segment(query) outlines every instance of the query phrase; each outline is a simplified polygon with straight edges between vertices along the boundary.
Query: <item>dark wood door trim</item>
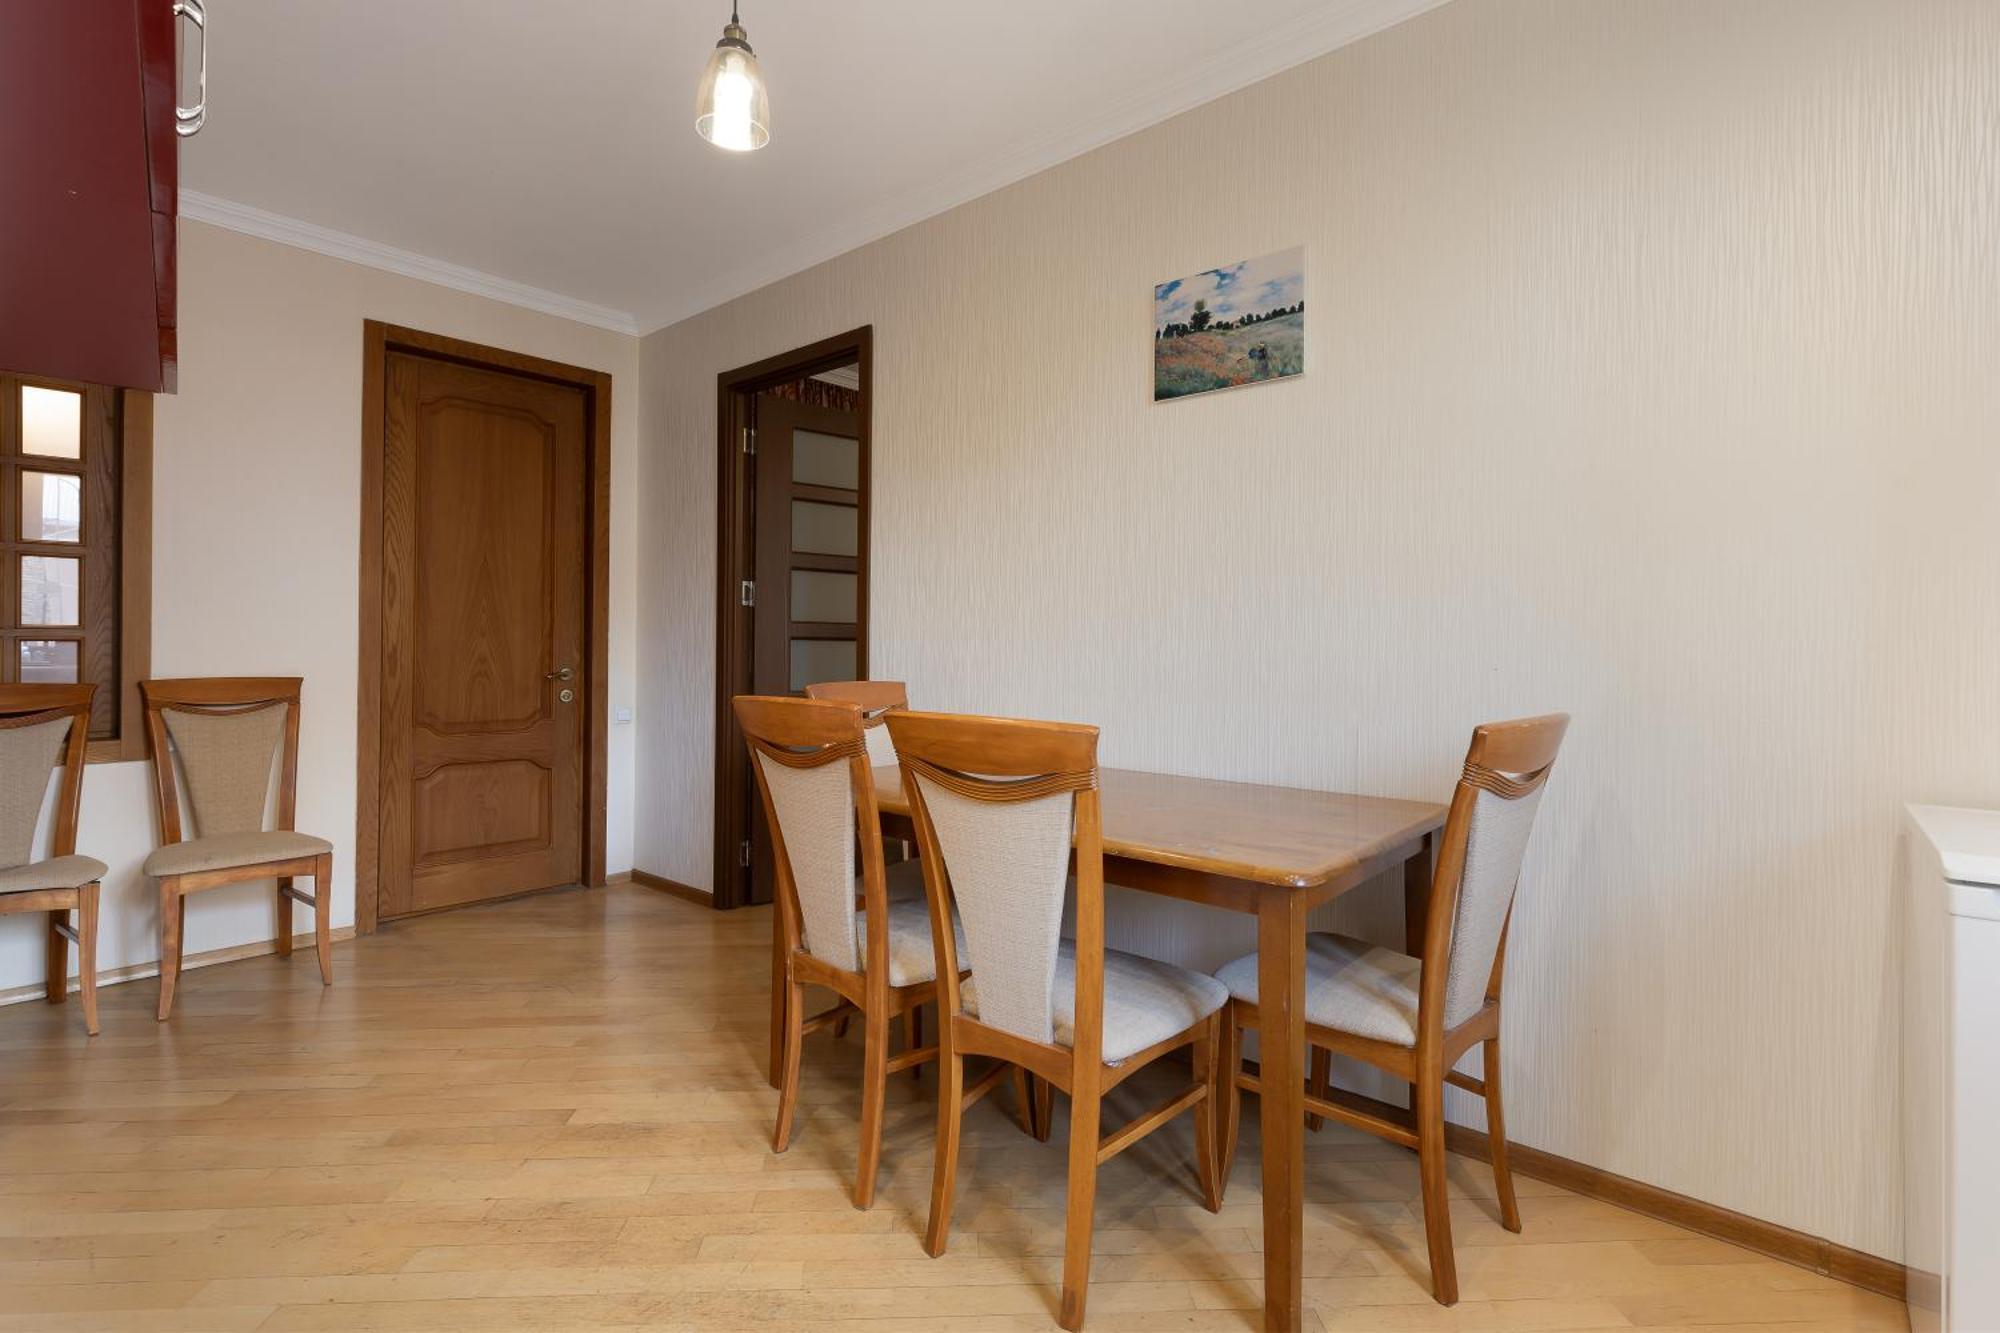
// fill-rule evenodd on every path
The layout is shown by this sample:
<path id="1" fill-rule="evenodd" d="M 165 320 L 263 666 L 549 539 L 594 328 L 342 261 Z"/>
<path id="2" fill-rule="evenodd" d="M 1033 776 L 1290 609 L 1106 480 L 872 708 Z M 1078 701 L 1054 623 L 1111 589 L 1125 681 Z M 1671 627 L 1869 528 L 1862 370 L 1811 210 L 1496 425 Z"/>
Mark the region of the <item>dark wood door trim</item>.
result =
<path id="1" fill-rule="evenodd" d="M 848 364 L 858 365 L 858 431 L 862 494 L 859 508 L 856 648 L 858 676 L 868 674 L 872 344 L 871 324 L 718 375 L 716 678 L 714 726 L 714 845 L 712 905 L 721 910 L 747 903 L 748 889 L 736 851 L 748 834 L 748 807 L 737 795 L 747 791 L 748 769 L 731 704 L 731 697 L 748 689 L 751 675 L 747 610 L 740 605 L 740 585 L 748 559 L 749 497 L 743 464 L 742 433 L 749 420 L 750 398 L 759 390 Z"/>
<path id="2" fill-rule="evenodd" d="M 384 534 L 385 362 L 392 350 L 582 388 L 587 400 L 586 678 L 589 687 L 584 794 L 584 847 L 586 884 L 605 884 L 607 788 L 610 532 L 610 424 L 612 375 L 600 372 L 371 320 L 364 322 L 357 790 L 355 880 L 357 933 L 371 933 L 378 925 L 380 880 L 382 587 Z"/>

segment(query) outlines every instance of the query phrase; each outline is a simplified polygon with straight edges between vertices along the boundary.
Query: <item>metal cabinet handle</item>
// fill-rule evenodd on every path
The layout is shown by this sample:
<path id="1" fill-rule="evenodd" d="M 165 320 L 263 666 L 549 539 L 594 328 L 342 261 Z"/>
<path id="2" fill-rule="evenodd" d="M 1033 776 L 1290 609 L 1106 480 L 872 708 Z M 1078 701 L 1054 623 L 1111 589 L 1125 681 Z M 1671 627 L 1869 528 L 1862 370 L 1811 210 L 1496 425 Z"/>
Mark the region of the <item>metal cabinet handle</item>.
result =
<path id="1" fill-rule="evenodd" d="M 568 681 L 572 679 L 574 674 L 572 668 L 567 665 L 545 674 L 544 678 L 548 680 L 555 680 Z"/>
<path id="2" fill-rule="evenodd" d="M 189 137 L 199 132 L 205 122 L 206 106 L 206 77 L 207 49 L 204 0 L 174 0 L 173 13 L 176 18 L 185 17 L 191 21 L 201 36 L 197 68 L 197 103 L 192 107 L 175 106 L 176 133 L 182 137 Z"/>

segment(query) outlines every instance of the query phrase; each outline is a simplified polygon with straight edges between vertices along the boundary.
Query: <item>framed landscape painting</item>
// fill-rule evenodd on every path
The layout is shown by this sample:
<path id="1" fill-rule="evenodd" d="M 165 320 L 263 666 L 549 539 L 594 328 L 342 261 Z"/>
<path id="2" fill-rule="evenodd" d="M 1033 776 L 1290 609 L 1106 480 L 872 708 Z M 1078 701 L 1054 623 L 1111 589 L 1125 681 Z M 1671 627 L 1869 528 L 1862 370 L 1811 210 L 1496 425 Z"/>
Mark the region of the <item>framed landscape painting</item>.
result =
<path id="1" fill-rule="evenodd" d="M 1305 310 L 1303 246 L 1163 283 L 1155 287 L 1155 402 L 1296 375 L 1303 371 Z"/>

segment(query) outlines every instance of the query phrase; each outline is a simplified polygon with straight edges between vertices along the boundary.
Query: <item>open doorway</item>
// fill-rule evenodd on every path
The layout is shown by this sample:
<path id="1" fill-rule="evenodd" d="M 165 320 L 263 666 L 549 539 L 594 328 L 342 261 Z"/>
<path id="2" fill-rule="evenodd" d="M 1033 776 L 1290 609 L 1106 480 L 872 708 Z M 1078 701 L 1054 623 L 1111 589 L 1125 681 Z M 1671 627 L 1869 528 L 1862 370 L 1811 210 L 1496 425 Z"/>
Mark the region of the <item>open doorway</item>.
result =
<path id="1" fill-rule="evenodd" d="M 730 702 L 737 693 L 798 694 L 817 681 L 859 679 L 867 676 L 870 455 L 869 397 L 872 330 L 866 327 L 718 376 L 718 580 L 714 906 L 728 908 L 771 901 L 773 883 L 767 831 L 755 817 L 751 778 Z"/>

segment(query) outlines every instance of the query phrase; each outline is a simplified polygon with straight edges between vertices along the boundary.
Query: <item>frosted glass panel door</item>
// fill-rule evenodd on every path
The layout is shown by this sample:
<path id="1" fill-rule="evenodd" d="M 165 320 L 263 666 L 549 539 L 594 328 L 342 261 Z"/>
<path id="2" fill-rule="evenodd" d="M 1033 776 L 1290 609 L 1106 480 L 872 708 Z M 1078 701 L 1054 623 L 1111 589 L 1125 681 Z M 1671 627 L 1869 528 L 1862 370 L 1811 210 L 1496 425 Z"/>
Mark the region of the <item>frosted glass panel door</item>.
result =
<path id="1" fill-rule="evenodd" d="M 754 693 L 772 695 L 799 695 L 810 683 L 865 678 L 868 550 L 867 451 L 855 394 L 808 380 L 753 395 L 749 403 L 755 438 L 744 441 L 752 492 L 750 558 L 753 575 L 740 592 L 752 607 L 749 655 Z M 747 819 L 749 902 L 769 902 L 774 883 L 771 850 L 761 813 Z"/>
<path id="2" fill-rule="evenodd" d="M 760 692 L 798 693 L 814 682 L 860 678 L 865 672 L 863 637 L 866 580 L 865 467 L 857 412 L 837 405 L 841 395 L 815 389 L 804 396 L 821 401 L 800 401 L 790 393 L 758 396 L 756 407 L 755 472 L 757 503 L 754 655 Z"/>

